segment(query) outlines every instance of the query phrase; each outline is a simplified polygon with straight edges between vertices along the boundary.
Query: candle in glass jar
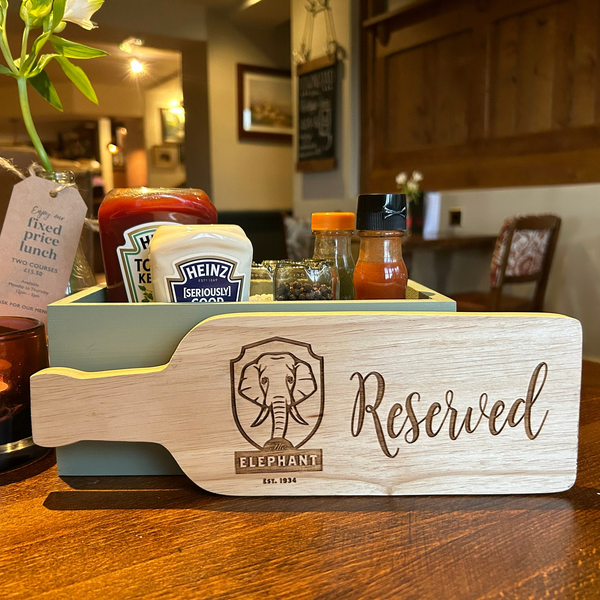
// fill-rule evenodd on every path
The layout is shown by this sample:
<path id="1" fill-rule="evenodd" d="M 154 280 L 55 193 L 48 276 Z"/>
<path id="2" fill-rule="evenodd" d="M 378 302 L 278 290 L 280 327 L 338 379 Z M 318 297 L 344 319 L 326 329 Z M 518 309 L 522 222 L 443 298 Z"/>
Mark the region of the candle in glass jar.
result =
<path id="1" fill-rule="evenodd" d="M 48 357 L 44 324 L 35 319 L 20 317 L 0 317 L 0 471 L 15 466 L 15 453 L 25 460 L 35 455 L 35 447 L 31 441 L 30 375 L 48 366 Z M 13 452 L 13 445 L 24 440 L 28 440 L 26 451 L 17 450 Z"/>
<path id="2" fill-rule="evenodd" d="M 4 391 L 10 387 L 4 380 L 4 375 L 7 370 L 13 365 L 6 360 L 0 359 L 0 393 Z"/>

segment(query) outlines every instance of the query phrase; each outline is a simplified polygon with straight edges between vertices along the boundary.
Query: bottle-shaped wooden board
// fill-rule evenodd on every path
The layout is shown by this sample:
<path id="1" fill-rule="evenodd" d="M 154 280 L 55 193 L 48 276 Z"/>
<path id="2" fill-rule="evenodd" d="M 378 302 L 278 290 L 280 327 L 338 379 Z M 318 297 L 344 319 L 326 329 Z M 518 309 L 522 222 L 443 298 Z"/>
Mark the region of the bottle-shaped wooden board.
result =
<path id="1" fill-rule="evenodd" d="M 168 365 L 143 369 L 90 373 L 61 368 L 47 369 L 33 376 L 31 384 L 34 441 L 41 446 L 59 446 L 83 440 L 156 442 L 165 446 L 192 480 L 211 492 L 235 495 L 353 495 L 546 493 L 571 488 L 576 474 L 581 370 L 581 326 L 575 319 L 550 314 L 360 313 L 271 313 L 231 314 L 211 318 L 198 325 L 183 339 Z"/>

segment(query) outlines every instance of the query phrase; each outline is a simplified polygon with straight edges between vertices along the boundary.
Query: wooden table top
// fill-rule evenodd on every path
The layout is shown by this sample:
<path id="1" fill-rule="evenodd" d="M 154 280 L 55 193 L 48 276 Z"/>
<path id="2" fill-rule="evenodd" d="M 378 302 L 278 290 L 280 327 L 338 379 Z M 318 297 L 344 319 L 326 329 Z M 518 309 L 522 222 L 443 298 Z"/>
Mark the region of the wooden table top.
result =
<path id="1" fill-rule="evenodd" d="M 463 235 L 451 233 L 441 233 L 434 237 L 423 237 L 423 235 L 414 235 L 403 237 L 402 242 L 403 250 L 407 252 L 411 252 L 415 250 L 424 250 L 431 251 L 444 250 L 449 251 L 475 249 L 484 250 L 493 250 L 498 235 Z"/>
<path id="2" fill-rule="evenodd" d="M 302 498 L 296 499 L 219 497 L 199 490 L 184 477 L 146 478 L 58 478 L 51 458 L 25 469 L 0 476 L 0 598 L 200 598 L 387 599 L 483 599 L 600 598 L 600 364 L 584 362 L 579 468 L 576 487 L 562 494 L 531 496 L 348 498 Z"/>

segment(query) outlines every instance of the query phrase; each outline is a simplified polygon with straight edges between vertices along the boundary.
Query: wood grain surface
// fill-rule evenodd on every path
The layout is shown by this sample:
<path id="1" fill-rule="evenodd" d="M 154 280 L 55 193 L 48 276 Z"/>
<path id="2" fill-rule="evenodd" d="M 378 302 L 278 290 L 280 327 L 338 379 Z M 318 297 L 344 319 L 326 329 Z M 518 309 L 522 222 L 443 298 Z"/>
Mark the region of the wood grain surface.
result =
<path id="1" fill-rule="evenodd" d="M 72 478 L 63 482 L 48 462 L 0 476 L 0 596 L 5 600 L 28 598 L 148 598 L 317 599 L 522 600 L 547 598 L 596 600 L 600 595 L 600 364 L 584 362 L 578 480 L 571 491 L 548 496 L 282 498 L 227 498 L 203 492 L 183 477 L 153 478 Z"/>
<path id="2" fill-rule="evenodd" d="M 400 167 L 408 173 L 417 168 L 425 173 L 427 189 L 445 190 L 577 183 L 598 181 L 600 80 L 597 64 L 600 53 L 600 3 L 596 0 L 444 0 L 403 3 L 402 9 L 374 14 L 372 0 L 362 0 L 361 81 L 361 193 L 388 189 Z"/>
<path id="3" fill-rule="evenodd" d="M 581 369 L 581 325 L 574 319 L 550 314 L 400 313 L 261 313 L 221 315 L 198 324 L 181 342 L 168 365 L 143 369 L 87 373 L 59 367 L 35 373 L 31 382 L 33 435 L 37 444 L 51 448 L 79 441 L 154 442 L 167 448 L 187 476 L 207 491 L 235 495 L 352 495 L 536 493 L 566 491 L 575 481 Z"/>

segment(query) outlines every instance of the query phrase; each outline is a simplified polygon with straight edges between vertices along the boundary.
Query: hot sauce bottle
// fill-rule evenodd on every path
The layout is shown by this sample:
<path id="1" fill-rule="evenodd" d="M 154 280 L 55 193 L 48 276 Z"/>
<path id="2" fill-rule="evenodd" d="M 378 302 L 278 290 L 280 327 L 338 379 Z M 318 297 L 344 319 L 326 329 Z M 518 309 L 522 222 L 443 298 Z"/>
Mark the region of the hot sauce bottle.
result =
<path id="1" fill-rule="evenodd" d="M 357 214 L 357 228 L 360 239 L 360 251 L 353 278 L 356 299 L 405 299 L 408 276 L 406 267 L 403 260 L 401 239 L 406 229 L 406 196 L 402 194 L 365 194 L 359 196 Z"/>
<path id="2" fill-rule="evenodd" d="M 107 283 L 108 301 L 113 302 L 148 302 L 153 300 L 153 293 L 149 255 L 150 242 L 158 226 L 176 223 L 185 224 L 213 224 L 217 222 L 217 211 L 203 190 L 189 189 L 162 189 L 136 188 L 134 189 L 116 189 L 108 193 L 101 205 L 98 213 L 102 251 Z"/>

